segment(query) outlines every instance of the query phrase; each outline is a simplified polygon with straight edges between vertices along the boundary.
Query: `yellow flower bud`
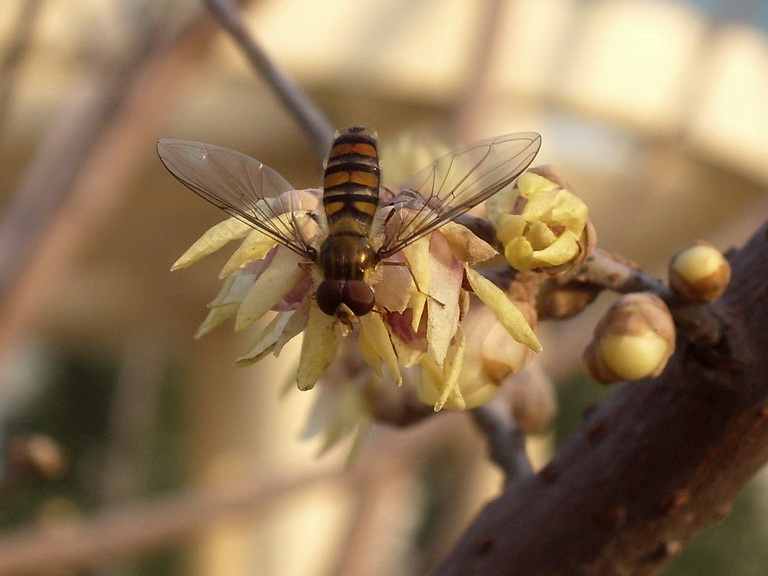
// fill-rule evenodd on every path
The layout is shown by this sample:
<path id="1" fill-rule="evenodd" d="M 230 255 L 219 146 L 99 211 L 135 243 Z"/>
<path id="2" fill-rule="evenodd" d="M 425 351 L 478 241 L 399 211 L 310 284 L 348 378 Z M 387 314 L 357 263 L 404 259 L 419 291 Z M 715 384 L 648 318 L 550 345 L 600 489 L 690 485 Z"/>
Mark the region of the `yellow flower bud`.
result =
<path id="1" fill-rule="evenodd" d="M 676 253 L 670 261 L 669 270 L 669 278 L 670 286 L 678 297 L 685 301 L 703 303 L 716 301 L 724 292 L 729 282 L 731 272 L 730 265 L 722 253 L 709 243 L 702 241 L 698 241 Z"/>
<path id="2" fill-rule="evenodd" d="M 593 227 L 589 224 L 587 206 L 570 191 L 570 187 L 551 167 L 535 167 L 520 176 L 513 191 L 500 193 L 486 203 L 489 216 L 495 227 L 498 240 L 503 245 L 505 258 L 517 270 L 541 270 L 553 275 L 570 268 L 583 261 L 593 248 L 596 240 Z"/>
<path id="3" fill-rule="evenodd" d="M 635 380 L 660 375 L 674 350 L 675 342 L 675 330 L 671 315 L 667 307 L 659 297 L 650 293 L 639 293 L 622 296 L 607 312 L 595 328 L 593 340 L 585 351 L 584 360 L 588 371 L 593 378 L 603 383 L 610 383 L 622 380 Z"/>

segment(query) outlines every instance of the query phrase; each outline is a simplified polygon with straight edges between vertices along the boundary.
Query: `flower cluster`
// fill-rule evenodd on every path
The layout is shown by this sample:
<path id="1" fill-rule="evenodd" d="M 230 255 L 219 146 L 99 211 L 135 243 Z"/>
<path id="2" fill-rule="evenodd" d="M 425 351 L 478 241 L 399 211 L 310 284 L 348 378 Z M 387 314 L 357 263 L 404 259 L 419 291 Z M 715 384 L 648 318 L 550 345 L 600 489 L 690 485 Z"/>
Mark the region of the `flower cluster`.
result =
<path id="1" fill-rule="evenodd" d="M 232 217 L 213 227 L 174 264 L 173 269 L 183 268 L 237 239 L 243 241 L 221 271 L 224 284 L 218 296 L 211 302 L 209 314 L 197 332 L 198 338 L 234 315 L 236 331 L 243 330 L 264 317 L 271 316 L 248 351 L 237 362 L 239 366 L 253 363 L 270 354 L 278 355 L 285 344 L 302 332 L 304 336 L 297 375 L 297 386 L 304 391 L 313 387 L 335 357 L 341 340 L 350 330 L 356 331 L 362 356 L 375 373 L 382 376 L 385 368 L 398 385 L 403 382 L 401 368 L 418 367 L 420 398 L 439 409 L 445 407 L 462 409 L 484 403 L 498 386 L 498 376 L 520 368 L 531 351 L 541 348 L 531 326 L 536 317 L 521 299 L 517 302 L 471 266 L 495 255 L 497 251 L 459 224 L 448 223 L 379 264 L 367 282 L 373 287 L 376 300 L 374 310 L 348 323 L 321 312 L 313 296 L 322 278 L 319 268 L 270 237 Z M 315 246 L 322 240 L 320 189 L 284 192 L 283 197 L 271 199 L 270 210 L 288 226 L 288 222 Z M 461 324 L 470 306 L 470 291 L 490 310 L 500 328 L 489 331 L 479 320 L 464 329 Z M 488 375 L 485 379 L 475 378 L 480 373 Z"/>

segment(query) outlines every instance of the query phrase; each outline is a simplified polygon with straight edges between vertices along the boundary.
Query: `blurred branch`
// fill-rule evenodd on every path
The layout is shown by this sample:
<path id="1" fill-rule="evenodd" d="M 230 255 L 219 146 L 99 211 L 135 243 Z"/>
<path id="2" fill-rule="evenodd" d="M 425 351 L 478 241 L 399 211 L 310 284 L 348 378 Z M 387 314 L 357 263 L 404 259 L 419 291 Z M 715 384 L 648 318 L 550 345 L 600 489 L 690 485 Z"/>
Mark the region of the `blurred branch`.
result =
<path id="1" fill-rule="evenodd" d="M 162 377 L 167 358 L 167 350 L 162 337 L 163 331 L 152 330 L 129 338 L 123 353 L 122 363 L 111 404 L 107 446 L 102 484 L 102 501 L 107 504 L 124 501 L 141 493 L 146 476 L 153 423 L 159 414 L 158 403 L 162 385 Z"/>
<path id="2" fill-rule="evenodd" d="M 93 234 L 119 205 L 129 190 L 136 167 L 149 153 L 155 130 L 171 102 L 176 86 L 187 78 L 188 62 L 206 46 L 214 31 L 207 18 L 201 18 L 180 33 L 175 42 L 169 44 L 160 24 L 154 31 L 162 36 L 143 43 L 143 47 L 124 67 L 102 65 L 98 72 L 90 71 L 81 78 L 79 87 L 59 115 L 56 125 L 50 128 L 0 222 L 0 303 L 2 318 L 0 325 L 0 358 L 37 317 L 52 290 L 66 273 L 79 252 Z"/>
<path id="3" fill-rule="evenodd" d="M 765 280 L 768 276 L 768 223 L 764 223 L 742 249 L 730 256 L 733 272 L 730 288 L 720 300 L 710 306 L 715 314 L 729 319 L 722 341 L 711 347 L 709 357 L 682 338 L 664 373 L 656 379 L 625 383 L 591 412 L 583 426 L 541 472 L 509 487 L 481 512 L 451 553 L 432 574 L 438 576 L 481 574 L 485 576 L 551 574 L 633 575 L 644 576 L 655 574 L 703 529 L 728 513 L 732 501 L 768 459 L 768 298 Z M 712 365 L 710 356 L 728 359 Z"/>
<path id="4" fill-rule="evenodd" d="M 490 0 L 479 5 L 481 12 L 478 24 L 475 29 L 475 46 L 469 58 L 469 69 L 463 84 L 465 88 L 464 93 L 460 96 L 455 112 L 455 136 L 457 141 L 469 142 L 476 139 L 477 124 L 487 112 L 493 57 L 501 30 L 500 24 L 503 20 L 502 13 L 508 3 L 503 0 Z"/>
<path id="5" fill-rule="evenodd" d="M 412 460 L 420 458 L 445 432 L 447 419 L 436 419 L 431 429 L 422 428 L 409 434 L 384 433 L 375 446 L 360 458 L 351 469 L 319 472 L 299 477 L 265 478 L 265 470 L 259 470 L 215 487 L 190 488 L 154 501 L 123 505 L 58 527 L 33 528 L 8 534 L 0 534 L 0 573 L 5 576 L 47 574 L 53 569 L 73 570 L 115 562 L 123 558 L 163 548 L 208 528 L 211 523 L 225 516 L 246 515 L 253 517 L 268 510 L 285 498 L 304 488 L 315 488 L 323 483 L 342 483 L 347 491 L 368 490 L 380 484 L 381 477 L 393 479 L 392 470 L 409 471 Z"/>
<path id="6" fill-rule="evenodd" d="M 526 453 L 525 440 L 525 434 L 501 395 L 497 396 L 485 404 L 473 409 L 471 413 L 477 426 L 487 437 L 491 459 L 501 468 L 505 475 L 505 484 L 509 486 L 533 474 L 533 469 Z"/>
<path id="7" fill-rule="evenodd" d="M 246 25 L 239 6 L 231 0 L 205 0 L 206 4 L 244 53 L 256 71 L 262 76 L 309 137 L 319 159 L 325 160 L 331 145 L 334 131 L 333 126 L 330 122 L 304 91 L 276 66 L 262 49 Z"/>
<path id="8" fill-rule="evenodd" d="M 65 567 L 69 570 L 100 565 L 166 546 L 205 528 L 211 522 L 225 515 L 263 512 L 297 490 L 325 482 L 338 481 L 344 478 L 340 472 L 324 472 L 300 478 L 280 478 L 265 480 L 263 471 L 251 477 L 241 478 L 217 489 L 207 488 L 190 489 L 152 502 L 144 502 L 121 506 L 98 514 L 86 521 L 81 519 L 60 526 L 58 530 L 44 529 L 33 529 L 0 536 L 0 573 L 7 576 L 18 575 L 47 574 Z"/>
<path id="9" fill-rule="evenodd" d="M 2 135 L 4 126 L 9 114 L 18 67 L 30 43 L 34 26 L 41 4 L 41 0 L 26 0 L 22 2 L 21 9 L 16 25 L 11 27 L 12 36 L 8 41 L 8 45 L 5 52 L 0 60 L 0 135 Z"/>

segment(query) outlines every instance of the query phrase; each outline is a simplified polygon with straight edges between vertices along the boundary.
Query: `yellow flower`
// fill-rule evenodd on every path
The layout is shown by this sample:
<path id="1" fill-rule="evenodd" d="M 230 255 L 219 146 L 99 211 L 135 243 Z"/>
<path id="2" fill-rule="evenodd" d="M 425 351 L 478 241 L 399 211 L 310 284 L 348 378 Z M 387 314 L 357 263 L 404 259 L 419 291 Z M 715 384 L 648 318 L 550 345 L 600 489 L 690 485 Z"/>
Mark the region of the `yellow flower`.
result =
<path id="1" fill-rule="evenodd" d="M 401 368 L 419 366 L 423 377 L 422 389 L 435 391 L 424 395 L 424 400 L 440 408 L 463 408 L 476 405 L 490 393 L 477 394 L 456 382 L 469 382 L 467 375 L 460 379 L 466 341 L 459 324 L 466 313 L 469 300 L 464 281 L 492 313 L 512 342 L 522 342 L 526 349 L 540 350 L 540 345 L 525 316 L 503 291 L 469 266 L 497 254 L 495 250 L 462 226 L 452 223 L 415 242 L 379 266 L 370 281 L 376 296 L 374 312 L 356 318 L 352 327 L 321 311 L 312 297 L 321 279 L 318 271 L 289 249 L 234 219 L 229 219 L 213 227 L 175 263 L 173 269 L 182 268 L 219 249 L 231 240 L 239 239 L 242 243 L 222 269 L 223 286 L 219 294 L 209 305 L 210 312 L 196 333 L 198 338 L 233 316 L 236 330 L 240 331 L 270 315 L 269 321 L 258 333 L 250 349 L 236 361 L 238 366 L 252 364 L 270 354 L 279 355 L 284 345 L 297 335 L 305 333 L 297 375 L 297 386 L 303 390 L 311 389 L 335 358 L 341 340 L 351 329 L 359 333 L 359 345 L 363 358 L 378 376 L 385 376 L 385 369 L 398 385 L 402 383 Z M 291 218 L 304 219 L 309 229 L 314 221 L 306 209 L 316 209 L 319 190 L 301 191 L 302 202 L 291 214 Z"/>
<path id="2" fill-rule="evenodd" d="M 588 219 L 587 206 L 568 189 L 567 185 L 552 171 L 546 167 L 531 169 L 519 178 L 514 189 L 501 192 L 487 202 L 489 217 L 495 226 L 498 239 L 503 246 L 506 259 L 517 270 L 543 270 L 556 273 L 583 260 L 594 245 Z"/>
<path id="3" fill-rule="evenodd" d="M 232 317 L 237 332 L 259 323 L 261 328 L 249 349 L 237 361 L 238 366 L 250 365 L 270 354 L 279 355 L 286 343 L 303 333 L 303 341 L 296 379 L 300 390 L 312 389 L 336 357 L 344 337 L 354 331 L 362 358 L 377 377 L 393 379 L 397 385 L 403 385 L 403 369 L 415 368 L 422 377 L 418 386 L 422 399 L 436 408 L 462 409 L 480 404 L 498 388 L 502 373 L 509 374 L 524 364 L 530 350 L 542 349 L 530 324 L 536 320 L 522 311 L 526 305 L 512 302 L 505 292 L 472 268 L 474 264 L 497 255 L 496 250 L 460 224 L 448 222 L 390 256 L 365 273 L 364 282 L 372 288 L 375 298 L 371 313 L 330 315 L 320 309 L 315 296 L 324 276 L 309 256 L 313 249 L 318 254 L 328 232 L 322 201 L 322 189 L 288 190 L 277 196 L 257 199 L 268 204 L 263 209 L 254 205 L 260 215 L 271 214 L 266 234 L 233 217 L 213 227 L 174 264 L 173 269 L 183 268 L 218 250 L 234 239 L 241 243 L 220 271 L 223 284 L 196 336 L 201 336 Z M 425 210 L 424 199 L 418 195 L 409 200 L 408 191 L 382 187 L 380 205 L 385 206 L 378 214 L 371 244 L 379 246 L 408 223 L 416 222 Z M 471 292 L 489 309 L 466 333 L 460 325 L 468 310 Z M 300 237 L 304 255 L 298 254 L 272 236 Z M 506 351 L 515 350 L 499 369 L 496 344 Z"/>

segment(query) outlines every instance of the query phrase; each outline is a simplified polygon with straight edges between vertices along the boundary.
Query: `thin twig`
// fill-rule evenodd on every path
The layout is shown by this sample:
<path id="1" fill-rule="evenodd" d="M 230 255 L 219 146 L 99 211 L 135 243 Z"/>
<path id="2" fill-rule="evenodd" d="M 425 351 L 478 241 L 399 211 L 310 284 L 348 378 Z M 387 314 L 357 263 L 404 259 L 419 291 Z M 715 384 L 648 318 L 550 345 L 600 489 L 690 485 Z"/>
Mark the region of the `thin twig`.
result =
<path id="1" fill-rule="evenodd" d="M 505 485 L 510 485 L 533 474 L 533 469 L 525 451 L 525 434 L 500 396 L 489 402 L 472 410 L 472 415 L 477 426 L 487 436 L 491 460 L 500 467 L 505 474 Z"/>
<path id="2" fill-rule="evenodd" d="M 259 45 L 246 25 L 240 9 L 232 0 L 205 0 L 208 7 L 242 50 L 253 66 L 264 78 L 310 138 L 319 158 L 324 160 L 330 147 L 334 132 L 333 125 L 298 85 L 276 67 Z"/>

